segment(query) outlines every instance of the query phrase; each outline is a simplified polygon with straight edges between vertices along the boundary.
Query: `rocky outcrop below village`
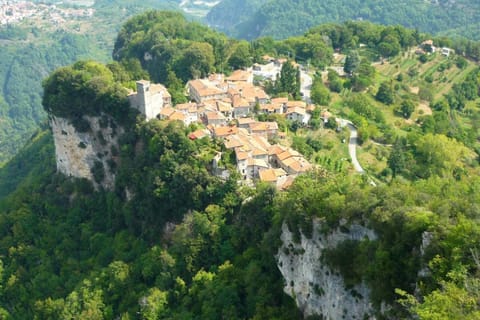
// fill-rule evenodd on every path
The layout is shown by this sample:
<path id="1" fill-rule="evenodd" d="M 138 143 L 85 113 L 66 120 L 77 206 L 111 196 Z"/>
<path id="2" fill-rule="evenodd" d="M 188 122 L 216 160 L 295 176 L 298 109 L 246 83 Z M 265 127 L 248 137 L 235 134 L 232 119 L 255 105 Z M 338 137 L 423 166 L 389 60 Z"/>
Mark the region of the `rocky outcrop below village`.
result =
<path id="1" fill-rule="evenodd" d="M 282 232 L 281 236 L 282 244 L 276 256 L 277 264 L 285 280 L 284 292 L 295 299 L 297 306 L 303 313 L 305 317 L 313 315 L 317 315 L 324 319 L 375 319 L 374 312 L 370 299 L 370 290 L 364 282 L 347 289 L 340 273 L 322 262 L 322 252 L 326 249 L 332 249 L 345 240 L 361 240 L 367 238 L 371 240 L 377 239 L 375 233 L 371 230 L 357 224 L 335 230 L 326 234 L 321 232 L 321 223 L 315 220 L 313 234 L 310 239 L 301 234 L 300 242 L 295 242 L 293 234 L 285 223 L 282 227 Z"/>
<path id="2" fill-rule="evenodd" d="M 97 190 L 101 188 L 108 189 L 113 189 L 115 179 L 114 168 L 116 165 L 116 153 L 118 149 L 118 136 L 123 132 L 122 128 L 115 125 L 113 119 L 106 115 L 100 117 L 92 117 L 84 116 L 83 118 L 89 125 L 89 129 L 84 132 L 79 132 L 69 120 L 61 117 L 51 116 L 50 121 L 50 125 L 52 129 L 55 145 L 56 163 L 58 171 L 68 176 L 87 179 L 92 182 L 94 186 Z"/>

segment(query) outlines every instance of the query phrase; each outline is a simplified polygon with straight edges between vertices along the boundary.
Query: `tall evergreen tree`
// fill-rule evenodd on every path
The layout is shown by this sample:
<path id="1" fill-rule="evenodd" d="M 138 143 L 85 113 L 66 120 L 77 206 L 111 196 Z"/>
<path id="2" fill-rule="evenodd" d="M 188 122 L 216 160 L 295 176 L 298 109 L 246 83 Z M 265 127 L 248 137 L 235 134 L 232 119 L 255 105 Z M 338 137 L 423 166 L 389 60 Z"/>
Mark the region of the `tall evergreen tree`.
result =
<path id="1" fill-rule="evenodd" d="M 346 57 L 344 65 L 344 71 L 349 74 L 352 74 L 357 69 L 360 64 L 360 57 L 357 51 L 353 50 L 355 51 L 351 51 Z"/>
<path id="2" fill-rule="evenodd" d="M 289 94 L 290 96 L 297 97 L 300 95 L 300 73 L 297 67 L 295 67 L 292 60 L 289 60 L 283 64 L 281 70 L 280 75 L 280 79 L 278 80 L 277 89 L 278 92 L 284 92 Z"/>

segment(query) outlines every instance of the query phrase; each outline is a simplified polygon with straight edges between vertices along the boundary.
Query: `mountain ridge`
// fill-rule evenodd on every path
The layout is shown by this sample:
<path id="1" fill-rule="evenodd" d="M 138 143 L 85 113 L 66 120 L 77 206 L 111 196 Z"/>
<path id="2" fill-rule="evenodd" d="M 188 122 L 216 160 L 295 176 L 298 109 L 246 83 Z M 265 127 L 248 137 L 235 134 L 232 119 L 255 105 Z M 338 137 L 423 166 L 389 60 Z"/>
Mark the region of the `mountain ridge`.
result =
<path id="1" fill-rule="evenodd" d="M 212 26 L 219 26 L 221 30 L 232 36 L 249 39 L 265 36 L 271 36 L 278 39 L 303 33 L 309 28 L 317 24 L 331 22 L 341 22 L 351 20 L 367 20 L 375 23 L 388 24 L 398 24 L 411 28 L 417 28 L 422 32 L 437 34 L 459 35 L 477 39 L 479 33 L 474 30 L 469 30 L 470 26 L 478 26 L 478 18 L 480 14 L 480 6 L 478 2 L 466 0 L 451 2 L 432 1 L 428 2 L 417 0 L 407 2 L 390 1 L 383 1 L 381 5 L 374 2 L 357 1 L 332 1 L 328 0 L 320 1 L 302 0 L 294 2 L 283 0 L 276 0 L 264 1 L 259 5 L 250 7 L 239 3 L 235 0 L 225 0 L 210 11 L 205 20 Z M 232 10 L 232 8 L 243 13 L 241 21 L 231 20 L 228 26 L 218 17 L 229 16 L 227 10 Z"/>

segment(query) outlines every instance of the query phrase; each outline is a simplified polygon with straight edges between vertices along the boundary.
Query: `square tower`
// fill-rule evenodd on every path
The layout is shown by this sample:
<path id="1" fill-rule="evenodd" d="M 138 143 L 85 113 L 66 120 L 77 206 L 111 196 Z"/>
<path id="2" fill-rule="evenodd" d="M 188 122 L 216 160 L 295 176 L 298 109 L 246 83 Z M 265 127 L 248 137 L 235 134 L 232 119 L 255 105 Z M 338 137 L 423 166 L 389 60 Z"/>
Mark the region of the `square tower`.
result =
<path id="1" fill-rule="evenodd" d="M 140 80 L 136 82 L 137 91 L 130 99 L 132 107 L 136 108 L 140 112 L 145 116 L 147 120 L 153 119 L 157 117 L 160 113 L 163 107 L 163 100 L 164 92 L 166 89 L 163 85 L 159 84 L 151 84 L 150 81 L 144 80 Z"/>

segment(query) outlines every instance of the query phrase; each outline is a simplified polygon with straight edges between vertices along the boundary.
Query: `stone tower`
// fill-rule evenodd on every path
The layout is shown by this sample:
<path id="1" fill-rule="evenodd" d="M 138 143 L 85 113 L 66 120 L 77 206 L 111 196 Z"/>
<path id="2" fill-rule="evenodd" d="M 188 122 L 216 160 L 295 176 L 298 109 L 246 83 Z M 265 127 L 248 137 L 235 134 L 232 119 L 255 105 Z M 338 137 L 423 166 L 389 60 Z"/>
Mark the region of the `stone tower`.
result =
<path id="1" fill-rule="evenodd" d="M 140 112 L 145 115 L 146 119 L 148 120 L 156 118 L 161 111 L 163 107 L 164 103 L 164 94 L 166 91 L 165 87 L 159 84 L 151 84 L 150 81 L 144 80 L 140 80 L 136 82 L 137 92 L 131 95 L 130 96 L 130 102 L 132 107 L 136 108 Z"/>

